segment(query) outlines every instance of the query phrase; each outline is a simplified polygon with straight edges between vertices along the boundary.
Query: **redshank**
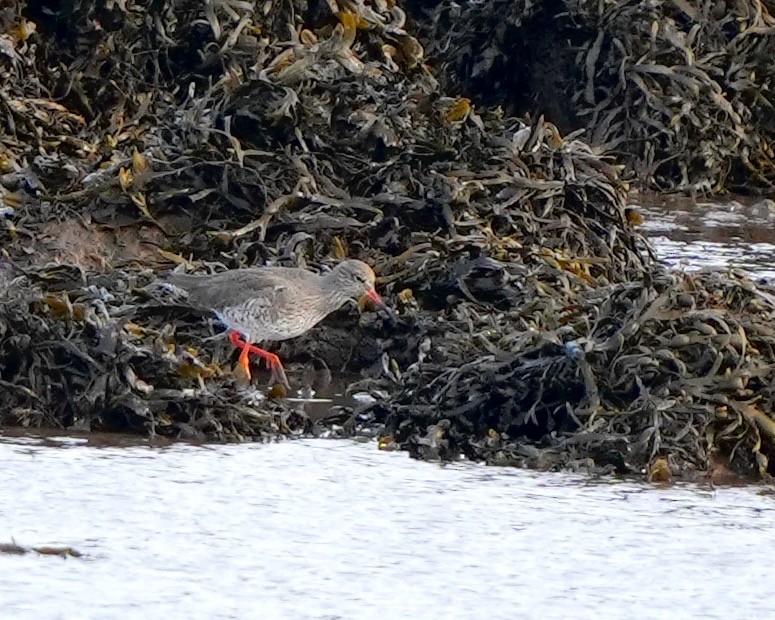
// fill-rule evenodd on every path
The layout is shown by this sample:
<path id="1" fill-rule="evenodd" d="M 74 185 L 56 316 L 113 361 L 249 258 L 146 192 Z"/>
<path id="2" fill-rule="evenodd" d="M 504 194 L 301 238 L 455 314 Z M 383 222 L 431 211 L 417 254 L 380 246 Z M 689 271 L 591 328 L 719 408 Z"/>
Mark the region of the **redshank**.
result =
<path id="1" fill-rule="evenodd" d="M 298 268 L 276 267 L 259 267 L 231 270 L 209 275 L 169 274 L 165 278 L 167 282 L 187 293 L 189 304 L 197 308 L 212 311 L 231 332 L 229 341 L 241 351 L 239 362 L 250 379 L 249 357 L 251 353 L 265 359 L 275 380 L 279 380 L 286 388 L 290 388 L 283 366 L 278 356 L 253 344 L 264 341 L 282 341 L 302 335 L 331 313 L 352 300 L 360 304 L 368 298 L 379 308 L 387 308 L 375 289 L 375 274 L 367 264 L 358 260 L 345 260 L 323 276 Z"/>

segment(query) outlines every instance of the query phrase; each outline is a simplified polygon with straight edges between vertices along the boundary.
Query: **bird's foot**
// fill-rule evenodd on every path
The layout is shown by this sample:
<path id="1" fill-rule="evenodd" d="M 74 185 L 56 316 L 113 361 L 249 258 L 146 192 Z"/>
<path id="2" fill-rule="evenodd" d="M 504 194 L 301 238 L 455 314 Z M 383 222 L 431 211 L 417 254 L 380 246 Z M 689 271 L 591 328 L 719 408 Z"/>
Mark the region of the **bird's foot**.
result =
<path id="1" fill-rule="evenodd" d="M 265 360 L 271 372 L 272 380 L 276 383 L 280 383 L 288 392 L 291 389 L 283 366 L 278 356 L 275 354 L 260 348 L 245 341 L 237 331 L 230 334 L 230 342 L 236 347 L 241 349 L 239 363 L 249 381 L 251 377 L 249 356 L 252 354 L 256 355 Z"/>

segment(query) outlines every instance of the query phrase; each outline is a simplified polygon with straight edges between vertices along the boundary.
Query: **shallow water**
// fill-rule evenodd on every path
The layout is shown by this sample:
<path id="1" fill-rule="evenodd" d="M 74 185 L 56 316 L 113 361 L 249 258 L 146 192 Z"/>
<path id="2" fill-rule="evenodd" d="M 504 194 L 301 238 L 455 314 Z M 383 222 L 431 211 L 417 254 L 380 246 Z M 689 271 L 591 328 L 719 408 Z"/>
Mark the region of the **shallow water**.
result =
<path id="1" fill-rule="evenodd" d="M 657 199 L 648 196 L 636 207 L 645 217 L 645 222 L 639 227 L 640 231 L 652 241 L 660 259 L 671 266 L 691 271 L 704 268 L 737 268 L 746 271 L 753 276 L 771 279 L 775 276 L 775 202 L 768 200 L 742 202 L 734 200 L 724 204 L 697 202 L 685 197 L 661 197 Z"/>
<path id="2" fill-rule="evenodd" d="M 334 440 L 307 440 L 261 445 L 94 448 L 73 440 L 55 448 L 27 438 L 0 442 L 0 457 L 6 477 L 0 488 L 0 532 L 22 545 L 63 544 L 87 554 L 83 559 L 0 555 L 0 601 L 6 618 L 467 618 L 592 618 L 603 612 L 609 617 L 764 617 L 772 608 L 770 585 L 774 514 L 772 494 L 759 488 L 655 487 L 639 484 L 462 464 L 446 467 L 413 461 L 403 453 L 380 453 L 374 444 Z"/>

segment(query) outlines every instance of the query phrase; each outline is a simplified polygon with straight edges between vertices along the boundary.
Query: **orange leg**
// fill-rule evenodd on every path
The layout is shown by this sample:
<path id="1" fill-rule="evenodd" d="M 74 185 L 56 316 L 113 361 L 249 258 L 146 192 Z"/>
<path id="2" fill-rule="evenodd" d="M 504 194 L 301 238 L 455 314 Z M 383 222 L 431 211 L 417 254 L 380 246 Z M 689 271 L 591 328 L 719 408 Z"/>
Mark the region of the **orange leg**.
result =
<path id="1" fill-rule="evenodd" d="M 245 341 L 238 332 L 232 332 L 229 337 L 230 341 L 235 348 L 240 348 L 241 352 L 239 358 L 239 362 L 245 371 L 248 378 L 251 377 L 249 366 L 250 362 L 248 357 L 251 353 L 265 359 L 274 379 L 280 381 L 284 387 L 290 389 L 289 385 L 282 363 L 277 355 L 260 348 Z"/>

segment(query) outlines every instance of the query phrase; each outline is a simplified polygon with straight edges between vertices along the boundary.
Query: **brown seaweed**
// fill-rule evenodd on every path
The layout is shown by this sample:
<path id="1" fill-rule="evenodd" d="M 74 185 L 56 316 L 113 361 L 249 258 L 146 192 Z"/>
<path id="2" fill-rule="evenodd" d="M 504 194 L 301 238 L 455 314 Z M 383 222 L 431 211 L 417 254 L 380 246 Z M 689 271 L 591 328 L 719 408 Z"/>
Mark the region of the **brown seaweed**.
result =
<path id="1" fill-rule="evenodd" d="M 772 296 L 737 273 L 686 275 L 666 271 L 628 221 L 621 165 L 541 117 L 518 119 L 441 88 L 401 6 L 385 0 L 269 3 L 168 0 L 147 5 L 78 0 L 51 13 L 18 3 L 3 6 L 0 96 L 0 184 L 4 209 L 0 232 L 5 259 L 0 278 L 0 421 L 3 425 L 120 431 L 215 440 L 259 439 L 315 431 L 301 408 L 285 400 L 263 398 L 231 374 L 233 360 L 210 322 L 181 308 L 156 281 L 156 272 L 179 263 L 204 271 L 266 263 L 322 269 L 348 256 L 368 261 L 379 274 L 378 287 L 398 315 L 395 323 L 347 308 L 333 315 L 318 329 L 278 350 L 284 360 L 362 376 L 350 390 L 369 391 L 376 403 L 333 410 L 327 421 L 341 433 L 383 434 L 382 446 L 400 446 L 423 458 L 473 458 L 503 464 L 612 470 L 648 475 L 663 460 L 673 473 L 706 472 L 719 457 L 746 471 L 771 472 L 774 341 Z"/>
<path id="2" fill-rule="evenodd" d="M 51 546 L 31 547 L 25 547 L 20 545 L 15 542 L 9 543 L 0 543 L 0 554 L 13 555 L 24 555 L 31 552 L 34 552 L 40 555 L 55 555 L 64 558 L 72 557 L 77 558 L 83 558 L 84 554 L 70 547 L 55 547 Z"/>
<path id="3" fill-rule="evenodd" d="M 775 74 L 771 60 L 775 55 L 775 4 L 766 0 L 748 0 L 731 3 L 703 0 L 691 3 L 666 0 L 643 2 L 577 0 L 549 3 L 503 0 L 481 3 L 439 2 L 426 15 L 419 13 L 420 37 L 447 90 L 470 96 L 471 92 L 490 105 L 501 105 L 514 114 L 543 113 L 565 131 L 582 128 L 590 143 L 630 164 L 632 175 L 658 188 L 718 192 L 729 189 L 771 191 L 775 184 L 775 125 L 773 121 Z"/>

